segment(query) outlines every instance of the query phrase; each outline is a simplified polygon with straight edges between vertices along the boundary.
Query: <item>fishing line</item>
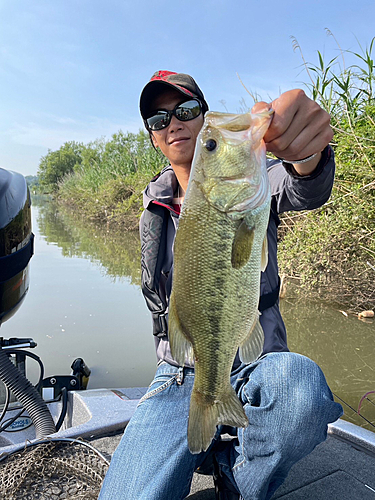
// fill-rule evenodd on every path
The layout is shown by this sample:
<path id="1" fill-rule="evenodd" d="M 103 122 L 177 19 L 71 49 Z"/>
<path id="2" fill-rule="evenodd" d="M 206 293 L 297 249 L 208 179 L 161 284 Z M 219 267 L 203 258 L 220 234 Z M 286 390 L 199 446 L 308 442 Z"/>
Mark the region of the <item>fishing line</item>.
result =
<path id="1" fill-rule="evenodd" d="M 375 393 L 375 391 L 371 391 L 367 392 L 364 396 L 363 395 L 359 403 L 358 409 L 357 413 L 360 414 L 360 411 L 363 401 L 366 399 L 371 403 L 373 404 L 371 400 L 367 397 L 370 393 L 371 394 Z"/>
<path id="2" fill-rule="evenodd" d="M 361 414 L 360 414 L 349 404 L 341 398 L 336 394 L 332 392 L 333 395 L 357 414 L 369 424 L 373 427 L 375 428 L 375 425 L 365 417 Z"/>

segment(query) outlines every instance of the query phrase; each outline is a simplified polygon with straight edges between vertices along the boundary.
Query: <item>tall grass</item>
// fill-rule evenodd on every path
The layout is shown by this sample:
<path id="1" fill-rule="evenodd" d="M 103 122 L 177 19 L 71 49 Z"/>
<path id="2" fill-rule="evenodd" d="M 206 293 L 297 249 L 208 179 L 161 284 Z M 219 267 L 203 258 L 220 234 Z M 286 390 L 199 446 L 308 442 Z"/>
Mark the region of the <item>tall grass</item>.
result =
<path id="1" fill-rule="evenodd" d="M 360 46 L 358 52 L 340 50 L 340 55 L 326 62 L 321 52 L 317 51 L 317 64 L 306 63 L 298 42 L 294 37 L 293 44 L 295 50 L 299 50 L 310 82 L 307 86 L 311 95 L 331 116 L 331 124 L 335 133 L 332 145 L 335 151 L 336 163 L 336 179 L 330 201 L 319 210 L 285 215 L 282 219 L 280 253 L 280 267 L 287 276 L 295 278 L 303 285 L 300 289 L 304 295 L 308 293 L 345 305 L 352 311 L 375 307 L 375 99 L 374 91 L 375 69 L 372 53 L 375 37 L 365 49 Z M 346 66 L 346 58 L 353 61 L 350 66 Z M 327 29 L 328 36 L 334 36 Z"/>

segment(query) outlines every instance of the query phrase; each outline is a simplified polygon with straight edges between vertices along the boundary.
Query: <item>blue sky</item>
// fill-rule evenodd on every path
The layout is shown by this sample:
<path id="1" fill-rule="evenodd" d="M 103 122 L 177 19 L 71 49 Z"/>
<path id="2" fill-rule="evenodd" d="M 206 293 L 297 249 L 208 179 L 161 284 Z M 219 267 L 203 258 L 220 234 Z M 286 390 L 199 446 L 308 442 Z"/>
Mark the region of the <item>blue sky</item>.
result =
<path id="1" fill-rule="evenodd" d="M 185 2 L 164 0 L 0 0 L 0 166 L 26 174 L 36 174 L 41 156 L 71 140 L 87 143 L 101 137 L 109 138 L 119 130 L 136 132 L 143 126 L 138 111 L 139 93 L 155 70 L 164 69 L 192 74 L 201 87 L 212 110 L 224 111 L 223 100 L 229 112 L 239 111 L 243 97 L 251 107 L 252 102 L 237 77 L 237 72 L 246 86 L 267 100 L 275 99 L 281 92 L 302 86 L 308 76 L 302 71 L 300 54 L 293 51 L 291 36 L 296 37 L 308 61 L 317 63 L 317 49 L 324 53 L 328 60 L 339 53 L 333 37 L 327 35 L 325 27 L 333 33 L 343 49 L 359 50 L 358 41 L 365 47 L 375 35 L 375 1 L 365 0 L 354 3 L 350 0 L 301 1 L 287 0 L 260 2 L 248 0 L 192 0 Z"/>

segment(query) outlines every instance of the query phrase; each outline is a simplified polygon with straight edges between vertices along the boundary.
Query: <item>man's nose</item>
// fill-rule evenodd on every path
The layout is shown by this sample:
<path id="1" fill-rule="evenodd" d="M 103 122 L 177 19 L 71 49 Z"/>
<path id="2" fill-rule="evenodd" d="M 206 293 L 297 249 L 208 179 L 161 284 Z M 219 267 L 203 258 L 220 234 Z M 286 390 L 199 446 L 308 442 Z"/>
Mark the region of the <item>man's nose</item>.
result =
<path id="1" fill-rule="evenodd" d="M 171 121 L 169 125 L 169 131 L 171 132 L 175 132 L 178 130 L 184 129 L 183 128 L 183 122 L 182 122 L 179 120 L 173 115 L 172 116 Z"/>

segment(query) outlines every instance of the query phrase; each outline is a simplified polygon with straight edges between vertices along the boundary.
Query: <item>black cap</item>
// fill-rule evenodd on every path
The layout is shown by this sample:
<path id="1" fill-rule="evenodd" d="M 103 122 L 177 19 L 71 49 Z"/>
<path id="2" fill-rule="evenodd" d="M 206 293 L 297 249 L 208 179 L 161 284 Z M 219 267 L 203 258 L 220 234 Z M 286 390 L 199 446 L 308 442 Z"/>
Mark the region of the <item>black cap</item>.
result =
<path id="1" fill-rule="evenodd" d="M 140 98 L 140 109 L 141 115 L 144 120 L 149 117 L 150 107 L 153 100 L 160 90 L 168 86 L 178 91 L 182 94 L 194 98 L 198 98 L 202 104 L 203 112 L 204 113 L 208 110 L 208 106 L 203 94 L 203 93 L 195 81 L 191 76 L 186 74 L 167 71 L 157 71 L 151 78 L 142 91 Z"/>

